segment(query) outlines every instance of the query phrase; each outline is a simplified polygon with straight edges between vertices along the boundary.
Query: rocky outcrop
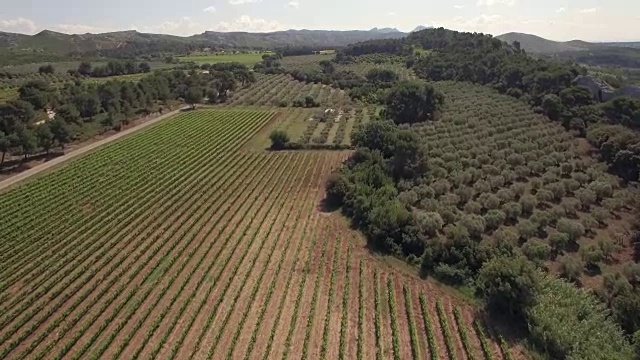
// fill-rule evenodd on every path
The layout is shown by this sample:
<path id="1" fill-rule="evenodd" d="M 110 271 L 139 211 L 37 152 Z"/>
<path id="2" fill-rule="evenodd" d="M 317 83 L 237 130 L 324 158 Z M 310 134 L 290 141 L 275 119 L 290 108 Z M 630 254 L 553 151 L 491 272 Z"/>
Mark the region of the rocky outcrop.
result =
<path id="1" fill-rule="evenodd" d="M 617 89 L 615 89 L 605 82 L 592 76 L 586 75 L 587 76 L 581 75 L 574 80 L 574 84 L 588 88 L 596 100 L 601 102 L 605 102 L 617 97 L 626 96 L 640 99 L 640 87 L 628 85 Z"/>

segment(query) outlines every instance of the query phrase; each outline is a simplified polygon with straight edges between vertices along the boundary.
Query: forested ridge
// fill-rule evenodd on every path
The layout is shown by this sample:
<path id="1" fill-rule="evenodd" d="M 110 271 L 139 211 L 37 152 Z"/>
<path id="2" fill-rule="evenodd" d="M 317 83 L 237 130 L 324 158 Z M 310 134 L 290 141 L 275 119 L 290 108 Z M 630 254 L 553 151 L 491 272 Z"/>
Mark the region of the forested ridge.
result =
<path id="1" fill-rule="evenodd" d="M 581 245 L 582 237 L 592 237 L 624 208 L 638 210 L 626 187 L 634 188 L 638 179 L 640 139 L 635 131 L 640 123 L 640 101 L 620 97 L 604 104 L 596 102 L 587 88 L 572 85 L 575 78 L 586 71 L 577 65 L 531 58 L 515 44 L 507 44 L 488 35 L 432 29 L 414 33 L 402 40 L 372 41 L 353 45 L 339 52 L 333 62 L 321 64 L 321 70 L 293 70 L 292 75 L 301 80 L 329 83 L 349 90 L 352 97 L 384 106 L 381 119 L 361 126 L 351 137 L 357 150 L 330 180 L 327 189 L 328 202 L 340 207 L 377 250 L 392 253 L 420 266 L 424 274 L 449 283 L 471 287 L 485 301 L 488 312 L 510 318 L 510 322 L 528 333 L 527 341 L 546 357 L 556 359 L 627 359 L 640 357 L 640 271 L 637 235 L 629 240 L 636 243 L 635 261 L 628 262 L 622 270 L 603 274 L 603 285 L 595 290 L 580 289 L 569 282 L 577 282 L 583 271 L 602 271 L 619 249 L 613 239 L 597 237 L 598 242 Z M 357 62 L 363 57 L 401 59 L 422 80 L 400 81 L 392 75 L 375 72 L 363 76 L 342 71 L 339 65 Z M 608 171 L 620 178 L 605 173 L 599 163 L 585 157 L 572 138 L 585 137 L 598 151 L 597 156 L 608 164 Z M 550 260 L 558 261 L 563 280 L 551 274 L 545 265 Z M 486 90 L 480 90 L 463 82 L 483 85 Z M 490 101 L 490 108 L 483 107 L 483 101 Z"/>

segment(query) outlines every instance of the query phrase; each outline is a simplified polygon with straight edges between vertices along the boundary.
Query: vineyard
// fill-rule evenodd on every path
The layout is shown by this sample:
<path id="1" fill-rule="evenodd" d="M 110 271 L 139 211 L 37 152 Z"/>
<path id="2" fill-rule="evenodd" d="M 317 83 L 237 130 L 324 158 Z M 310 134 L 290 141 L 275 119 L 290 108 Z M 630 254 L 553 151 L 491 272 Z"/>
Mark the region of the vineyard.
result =
<path id="1" fill-rule="evenodd" d="M 218 109 L 184 113 L 132 137 L 115 143 L 1 196 L 0 252 L 0 358 L 23 359 L 145 358 L 210 359 L 391 359 L 502 359 L 521 358 L 520 349 L 504 345 L 493 329 L 474 316 L 473 309 L 419 278 L 396 271 L 370 255 L 361 236 L 349 229 L 339 215 L 319 211 L 327 176 L 350 154 L 346 152 L 307 151 L 271 153 L 241 151 L 242 147 L 278 115 L 267 111 Z"/>

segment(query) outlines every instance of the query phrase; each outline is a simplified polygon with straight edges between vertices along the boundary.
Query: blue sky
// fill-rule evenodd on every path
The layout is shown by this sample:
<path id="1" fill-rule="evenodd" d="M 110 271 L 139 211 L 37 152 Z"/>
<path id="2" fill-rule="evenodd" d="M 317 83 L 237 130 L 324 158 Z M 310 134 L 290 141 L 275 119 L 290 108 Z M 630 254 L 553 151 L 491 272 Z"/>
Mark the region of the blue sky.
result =
<path id="1" fill-rule="evenodd" d="M 47 29 L 68 33 L 102 32 L 134 29 L 139 31 L 180 35 L 190 35 L 208 30 L 261 32 L 291 29 L 369 29 L 373 27 L 394 27 L 408 32 L 418 25 L 439 26 L 458 30 L 484 32 L 496 35 L 511 31 L 531 33 L 554 40 L 621 41 L 640 40 L 640 0 L 452 0 L 397 0 L 391 1 L 369 0 L 195 0 L 182 2 L 173 0 L 114 0 L 97 2 L 93 0 L 2 0 L 0 7 L 0 30 L 32 34 Z"/>

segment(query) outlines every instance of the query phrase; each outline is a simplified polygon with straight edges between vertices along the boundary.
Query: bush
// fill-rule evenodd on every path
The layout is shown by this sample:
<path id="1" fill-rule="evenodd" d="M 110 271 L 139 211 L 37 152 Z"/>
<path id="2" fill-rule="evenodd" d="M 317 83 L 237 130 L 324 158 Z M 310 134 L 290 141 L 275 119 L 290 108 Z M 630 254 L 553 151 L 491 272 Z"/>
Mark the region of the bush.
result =
<path id="1" fill-rule="evenodd" d="M 580 254 L 583 260 L 588 266 L 593 267 L 597 267 L 600 262 L 604 260 L 604 254 L 602 250 L 597 244 L 592 244 L 586 247 L 582 247 L 580 250 Z"/>
<path id="2" fill-rule="evenodd" d="M 550 214 L 547 212 L 543 211 L 535 210 L 529 219 L 532 222 L 537 225 L 538 229 L 541 230 L 543 229 L 549 224 L 550 220 Z"/>
<path id="3" fill-rule="evenodd" d="M 330 205 L 337 206 L 342 206 L 344 199 L 349 190 L 348 180 L 341 174 L 332 174 L 327 181 L 326 190 L 327 197 L 327 201 Z"/>
<path id="4" fill-rule="evenodd" d="M 597 199 L 597 201 L 602 201 L 603 199 L 612 197 L 613 193 L 613 189 L 611 185 L 607 183 L 598 181 L 593 181 L 595 182 L 590 183 L 588 188 L 593 191 L 596 195 Z"/>
<path id="5" fill-rule="evenodd" d="M 570 242 L 569 237 L 566 233 L 555 232 L 550 234 L 548 240 L 549 244 L 556 253 L 559 253 L 566 250 Z"/>
<path id="6" fill-rule="evenodd" d="M 577 216 L 577 212 L 580 208 L 580 203 L 577 199 L 573 198 L 565 198 L 561 203 L 560 205 L 563 209 L 567 215 L 573 216 Z"/>
<path id="7" fill-rule="evenodd" d="M 289 136 L 288 135 L 285 131 L 281 130 L 274 130 L 270 135 L 270 139 L 272 143 L 271 148 L 271 149 L 276 150 L 281 150 L 285 149 L 287 144 L 290 140 Z"/>
<path id="8" fill-rule="evenodd" d="M 565 255 L 559 259 L 560 268 L 559 268 L 561 276 L 566 279 L 573 282 L 577 281 L 583 273 L 584 264 L 580 259 L 569 255 Z"/>
<path id="9" fill-rule="evenodd" d="M 496 194 L 497 197 L 504 203 L 510 202 L 514 200 L 515 196 L 515 195 L 511 190 L 507 189 L 500 189 Z"/>
<path id="10" fill-rule="evenodd" d="M 480 203 L 473 201 L 469 201 L 464 207 L 464 211 L 469 214 L 480 214 L 482 210 L 482 206 Z"/>
<path id="11" fill-rule="evenodd" d="M 522 212 L 522 208 L 521 208 L 520 204 L 511 202 L 513 203 L 508 203 L 503 206 L 502 209 L 505 214 L 508 221 L 516 221 L 520 216 Z"/>
<path id="12" fill-rule="evenodd" d="M 427 235 L 431 237 L 435 237 L 439 231 L 444 227 L 444 221 L 440 214 L 436 212 L 424 212 L 420 211 L 416 213 L 416 222 L 421 230 Z"/>
<path id="13" fill-rule="evenodd" d="M 596 202 L 597 198 L 595 193 L 591 190 L 587 189 L 581 189 L 574 192 L 577 199 L 581 202 L 581 206 L 583 210 L 588 211 L 592 205 Z"/>
<path id="14" fill-rule="evenodd" d="M 486 228 L 490 230 L 495 230 L 499 228 L 503 224 L 506 219 L 506 217 L 505 213 L 499 210 L 489 210 L 485 216 L 484 217 Z"/>
<path id="15" fill-rule="evenodd" d="M 288 101 L 284 100 L 280 100 L 279 102 L 278 100 L 278 104 L 277 102 L 278 107 L 287 107 L 289 105 Z"/>
<path id="16" fill-rule="evenodd" d="M 549 260 L 552 248 L 545 242 L 539 239 L 534 238 L 528 240 L 522 247 L 522 251 L 525 256 L 530 260 L 540 265 L 545 261 Z"/>
<path id="17" fill-rule="evenodd" d="M 485 230 L 486 226 L 485 220 L 482 216 L 476 215 L 467 215 L 461 218 L 461 225 L 467 229 L 470 236 L 477 239 L 481 237 Z"/>
<path id="18" fill-rule="evenodd" d="M 576 241 L 585 234 L 585 230 L 583 225 L 579 222 L 573 221 L 566 219 L 562 219 L 558 221 L 558 222 L 556 227 L 558 231 L 567 235 L 570 241 Z"/>
<path id="19" fill-rule="evenodd" d="M 522 240 L 526 241 L 535 236 L 537 232 L 537 227 L 535 224 L 528 220 L 521 220 L 516 226 L 517 231 L 519 235 Z"/>
<path id="20" fill-rule="evenodd" d="M 497 209 L 500 207 L 500 199 L 494 195 L 490 193 L 483 193 L 478 197 L 478 201 L 482 204 L 484 208 L 488 210 Z"/>
<path id="21" fill-rule="evenodd" d="M 542 189 L 537 192 L 536 197 L 539 203 L 548 203 L 552 201 L 554 197 L 554 194 L 548 190 L 544 189 Z"/>
<path id="22" fill-rule="evenodd" d="M 519 203 L 521 207 L 523 213 L 528 214 L 532 214 L 532 213 L 535 209 L 538 203 L 536 197 L 532 195 L 525 195 L 520 198 Z"/>

